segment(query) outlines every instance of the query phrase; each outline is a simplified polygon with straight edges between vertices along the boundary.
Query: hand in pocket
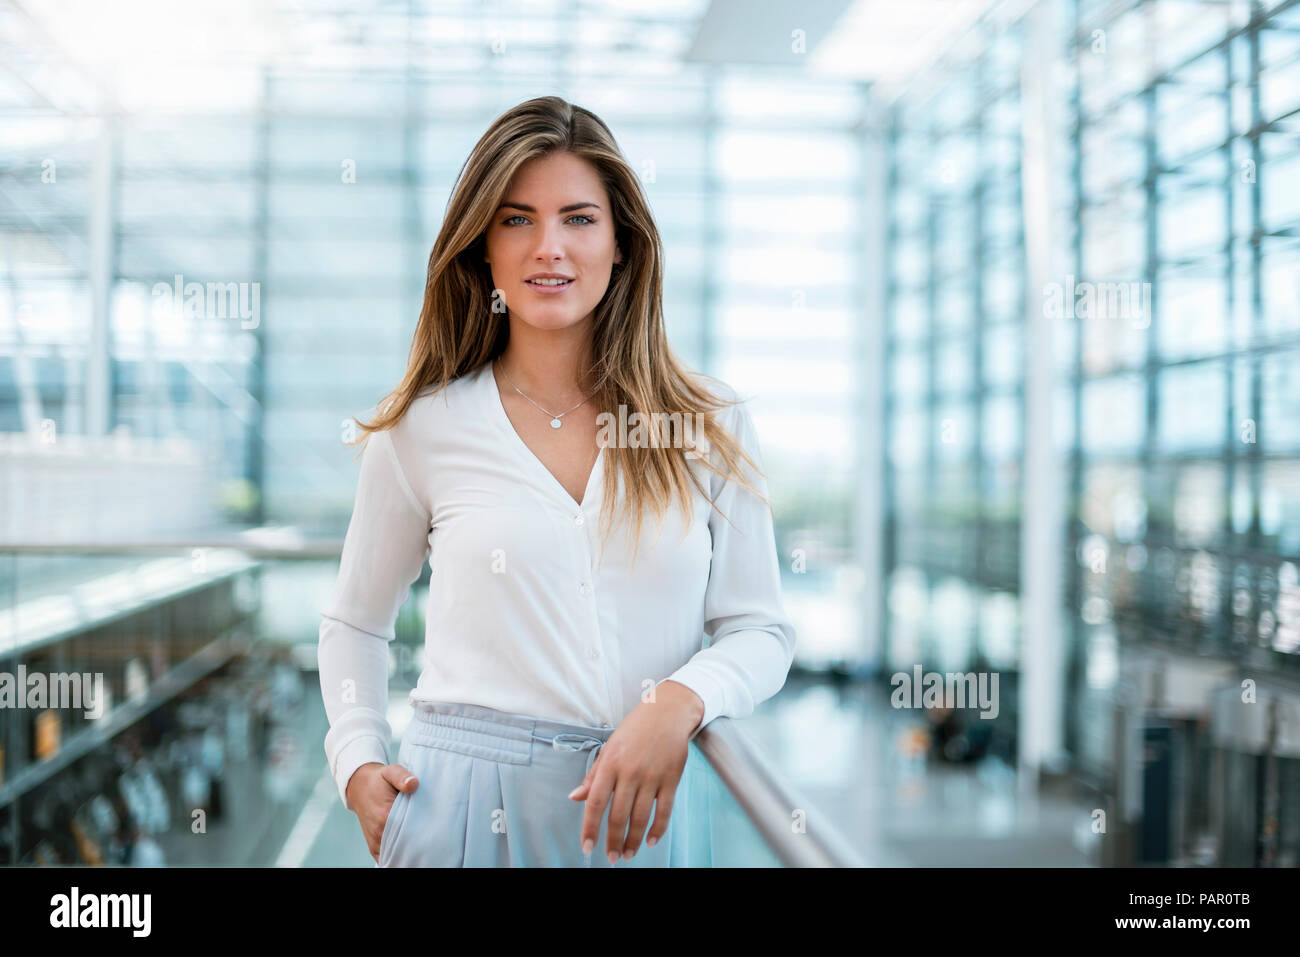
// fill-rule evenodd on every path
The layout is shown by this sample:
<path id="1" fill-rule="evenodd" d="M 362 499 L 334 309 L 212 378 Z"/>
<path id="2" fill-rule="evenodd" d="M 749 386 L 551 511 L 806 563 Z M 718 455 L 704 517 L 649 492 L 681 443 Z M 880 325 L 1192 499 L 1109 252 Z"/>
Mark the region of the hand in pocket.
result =
<path id="1" fill-rule="evenodd" d="M 418 787 L 418 779 L 400 764 L 381 765 L 375 761 L 358 767 L 349 780 L 346 790 L 347 800 L 359 819 L 371 856 L 378 862 L 381 841 L 390 811 L 399 793 L 413 794 Z"/>

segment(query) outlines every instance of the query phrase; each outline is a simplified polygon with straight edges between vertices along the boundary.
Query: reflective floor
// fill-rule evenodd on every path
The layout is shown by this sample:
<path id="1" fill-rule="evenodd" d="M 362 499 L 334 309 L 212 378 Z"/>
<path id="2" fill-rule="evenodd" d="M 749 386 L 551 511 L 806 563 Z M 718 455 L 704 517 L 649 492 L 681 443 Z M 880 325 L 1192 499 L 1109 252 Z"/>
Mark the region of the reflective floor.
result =
<path id="1" fill-rule="evenodd" d="M 1098 862 L 1087 801 L 1034 795 L 1019 796 L 1015 771 L 992 756 L 977 763 L 943 764 L 916 755 L 915 733 L 926 726 L 915 712 L 895 711 L 882 688 L 849 685 L 839 690 L 823 683 L 791 680 L 776 698 L 743 724 L 746 731 L 772 759 L 775 766 L 817 810 L 831 818 L 839 832 L 871 866 L 1090 866 Z"/>

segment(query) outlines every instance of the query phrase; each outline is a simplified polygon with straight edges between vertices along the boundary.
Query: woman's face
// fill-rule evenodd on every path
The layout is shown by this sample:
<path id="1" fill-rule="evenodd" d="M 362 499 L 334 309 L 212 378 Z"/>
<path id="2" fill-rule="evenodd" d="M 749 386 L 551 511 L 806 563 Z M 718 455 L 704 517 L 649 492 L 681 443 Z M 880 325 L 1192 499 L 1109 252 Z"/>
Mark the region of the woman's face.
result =
<path id="1" fill-rule="evenodd" d="M 609 198 L 592 164 L 571 153 L 559 151 L 526 161 L 515 174 L 486 234 L 486 254 L 496 295 L 502 297 L 511 316 L 540 329 L 563 329 L 589 319 L 608 288 L 613 264 L 622 260 L 616 245 Z M 557 285 L 542 285 L 532 280 L 547 273 L 568 280 Z"/>

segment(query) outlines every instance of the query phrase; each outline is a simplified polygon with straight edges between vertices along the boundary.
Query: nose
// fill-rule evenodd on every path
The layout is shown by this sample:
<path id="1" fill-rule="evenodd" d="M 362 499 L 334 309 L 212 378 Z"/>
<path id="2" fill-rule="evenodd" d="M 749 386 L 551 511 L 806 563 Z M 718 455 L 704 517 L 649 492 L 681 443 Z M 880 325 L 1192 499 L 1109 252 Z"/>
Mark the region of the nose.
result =
<path id="1" fill-rule="evenodd" d="M 539 261 L 551 262 L 564 257 L 561 235 L 561 226 L 554 224 L 543 223 L 536 233 L 537 240 L 533 255 Z"/>

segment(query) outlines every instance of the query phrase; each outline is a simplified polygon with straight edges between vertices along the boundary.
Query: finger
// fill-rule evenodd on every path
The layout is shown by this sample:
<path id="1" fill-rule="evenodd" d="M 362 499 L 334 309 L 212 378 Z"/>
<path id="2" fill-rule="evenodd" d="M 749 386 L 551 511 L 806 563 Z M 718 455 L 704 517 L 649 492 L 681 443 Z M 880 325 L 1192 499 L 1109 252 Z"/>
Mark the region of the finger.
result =
<path id="1" fill-rule="evenodd" d="M 592 853 L 599 834 L 600 823 L 610 799 L 613 781 L 613 774 L 602 770 L 593 781 L 586 802 L 581 833 L 581 838 L 584 854 Z"/>
<path id="2" fill-rule="evenodd" d="M 384 795 L 386 803 L 382 817 L 373 823 L 371 829 L 365 832 L 368 848 L 373 858 L 377 864 L 384 829 L 398 793 L 413 793 L 418 786 L 418 779 L 401 764 L 389 764 L 380 769 L 379 777 L 385 785 L 393 789 L 393 793 Z"/>
<path id="3" fill-rule="evenodd" d="M 385 813 L 375 821 L 372 826 L 372 830 L 367 832 L 367 842 L 372 856 L 378 863 L 378 855 L 381 848 L 383 831 L 386 825 L 387 817 L 387 813 Z M 389 809 L 391 812 L 391 804 Z"/>
<path id="4" fill-rule="evenodd" d="M 627 838 L 623 853 L 624 859 L 630 859 L 639 850 L 646 827 L 650 820 L 652 807 L 655 800 L 655 793 L 652 788 L 644 787 L 638 791 L 629 822 Z"/>
<path id="5" fill-rule="evenodd" d="M 391 764 L 384 767 L 381 771 L 381 777 L 396 790 L 406 793 L 412 793 L 418 786 L 418 779 L 403 766 L 399 764 Z"/>
<path id="6" fill-rule="evenodd" d="M 592 765 L 588 770 L 582 782 L 569 795 L 570 799 L 577 801 L 585 800 L 589 793 L 591 785 L 598 770 L 603 752 L 596 757 Z"/>
<path id="7" fill-rule="evenodd" d="M 615 782 L 609 815 L 606 853 L 615 855 L 612 864 L 622 857 L 626 842 L 628 820 L 639 789 L 636 780 L 625 770 Z"/>
<path id="8" fill-rule="evenodd" d="M 667 830 L 675 797 L 675 785 L 661 789 L 656 799 L 655 815 L 653 824 L 648 832 L 646 842 L 647 846 L 654 846 L 663 836 Z"/>

